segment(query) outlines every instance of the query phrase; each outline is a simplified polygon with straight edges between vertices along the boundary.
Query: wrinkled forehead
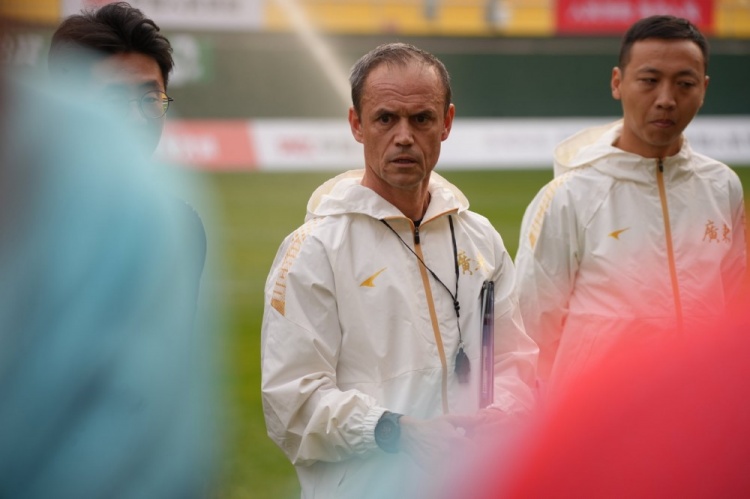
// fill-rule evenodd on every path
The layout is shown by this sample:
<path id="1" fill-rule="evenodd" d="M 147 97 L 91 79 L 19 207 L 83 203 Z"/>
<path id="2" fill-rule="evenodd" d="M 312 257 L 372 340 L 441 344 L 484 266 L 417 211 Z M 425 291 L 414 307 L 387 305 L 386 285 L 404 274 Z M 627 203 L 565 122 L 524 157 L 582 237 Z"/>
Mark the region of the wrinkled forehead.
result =
<path id="1" fill-rule="evenodd" d="M 416 58 L 407 60 L 383 60 L 374 65 L 369 71 L 365 80 L 366 84 L 375 77 L 381 77 L 384 75 L 396 75 L 427 76 L 434 75 L 435 79 L 439 79 L 437 68 L 426 62 Z"/>
<path id="2" fill-rule="evenodd" d="M 375 99 L 387 94 L 392 94 L 404 96 L 421 96 L 439 100 L 442 106 L 445 96 L 445 89 L 437 69 L 434 66 L 419 60 L 405 62 L 399 61 L 384 61 L 369 72 L 363 86 L 362 102 Z"/>
<path id="3" fill-rule="evenodd" d="M 394 74 L 407 74 L 415 76 L 419 76 L 423 75 L 427 77 L 434 77 L 439 83 L 440 77 L 438 69 L 435 65 L 428 62 L 415 56 L 411 56 L 406 59 L 392 59 L 382 60 L 373 65 L 369 71 L 365 80 L 365 86 L 373 75 L 378 73 L 381 74 L 389 73 Z"/>

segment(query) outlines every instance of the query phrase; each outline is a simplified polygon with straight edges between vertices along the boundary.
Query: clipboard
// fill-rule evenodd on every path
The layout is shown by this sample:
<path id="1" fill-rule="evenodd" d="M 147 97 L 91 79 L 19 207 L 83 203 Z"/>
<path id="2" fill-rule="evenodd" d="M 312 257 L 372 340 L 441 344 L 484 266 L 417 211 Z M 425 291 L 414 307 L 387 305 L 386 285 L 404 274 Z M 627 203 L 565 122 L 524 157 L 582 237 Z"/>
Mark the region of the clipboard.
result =
<path id="1" fill-rule="evenodd" d="M 481 322 L 481 365 L 480 388 L 480 408 L 485 408 L 492 404 L 494 399 L 494 281 L 488 280 L 483 282 L 480 298 Z"/>

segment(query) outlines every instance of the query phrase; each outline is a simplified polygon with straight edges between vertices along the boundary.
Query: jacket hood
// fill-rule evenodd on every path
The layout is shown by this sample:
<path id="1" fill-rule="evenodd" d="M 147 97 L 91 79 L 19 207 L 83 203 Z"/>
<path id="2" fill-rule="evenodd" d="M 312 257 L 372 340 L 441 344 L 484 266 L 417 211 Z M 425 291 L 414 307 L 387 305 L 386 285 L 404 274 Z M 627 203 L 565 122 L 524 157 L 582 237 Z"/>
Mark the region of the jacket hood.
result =
<path id="1" fill-rule="evenodd" d="M 306 221 L 318 217 L 354 213 L 364 214 L 378 219 L 404 217 L 402 212 L 371 189 L 361 185 L 365 169 L 358 169 L 345 172 L 325 182 L 315 190 L 308 201 Z M 469 204 L 468 200 L 458 188 L 433 171 L 430 176 L 429 189 L 431 197 L 430 203 L 423 219 L 427 220 L 448 212 L 460 212 L 468 209 Z"/>
<path id="2" fill-rule="evenodd" d="M 638 181 L 651 180 L 651 175 L 644 179 L 644 171 L 651 172 L 658 161 L 654 158 L 645 158 L 639 155 L 622 150 L 613 145 L 621 134 L 624 121 L 621 119 L 615 122 L 585 129 L 563 141 L 556 147 L 554 155 L 554 176 L 557 177 L 575 169 L 591 165 L 616 179 Z M 676 155 L 662 159 L 663 165 L 674 170 L 676 165 L 685 164 L 692 153 L 688 141 L 683 137 L 683 144 L 681 149 Z M 604 157 L 608 161 L 601 161 Z"/>

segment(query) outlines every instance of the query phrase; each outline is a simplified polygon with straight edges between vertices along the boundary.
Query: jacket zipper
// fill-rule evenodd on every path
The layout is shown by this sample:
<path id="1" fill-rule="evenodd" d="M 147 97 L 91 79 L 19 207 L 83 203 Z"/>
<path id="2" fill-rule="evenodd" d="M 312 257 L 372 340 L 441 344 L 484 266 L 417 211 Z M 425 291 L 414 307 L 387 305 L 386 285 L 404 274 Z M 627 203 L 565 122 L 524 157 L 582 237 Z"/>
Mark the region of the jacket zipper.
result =
<path id="1" fill-rule="evenodd" d="M 681 301 L 674 254 L 673 244 L 665 184 L 663 176 L 664 167 L 662 157 L 657 160 L 657 180 L 664 222 L 669 269 L 678 329 L 681 332 L 683 328 L 683 319 Z"/>
<path id="2" fill-rule="evenodd" d="M 429 279 L 427 272 L 423 265 L 419 265 L 420 272 L 427 298 L 430 317 L 442 367 L 441 386 L 443 414 L 449 414 L 447 383 L 447 374 L 448 372 L 445 351 L 440 331 Z M 415 252 L 424 262 L 424 256 L 421 249 L 419 231 L 419 227 L 414 225 L 411 220 L 414 236 Z"/>

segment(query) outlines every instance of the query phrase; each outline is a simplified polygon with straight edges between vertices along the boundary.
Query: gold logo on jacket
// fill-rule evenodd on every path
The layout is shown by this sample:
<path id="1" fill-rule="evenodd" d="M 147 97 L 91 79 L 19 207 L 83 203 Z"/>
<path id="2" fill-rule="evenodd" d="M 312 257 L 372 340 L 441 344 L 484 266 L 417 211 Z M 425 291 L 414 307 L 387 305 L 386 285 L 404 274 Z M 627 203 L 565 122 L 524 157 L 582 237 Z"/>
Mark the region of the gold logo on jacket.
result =
<path id="1" fill-rule="evenodd" d="M 374 281 L 382 272 L 386 270 L 386 267 L 384 267 L 366 279 L 361 283 L 360 282 L 360 287 L 375 287 Z"/>
<path id="2" fill-rule="evenodd" d="M 731 243 L 731 229 L 724 223 L 720 231 L 713 221 L 709 219 L 705 225 L 704 235 L 702 240 L 709 243 L 714 242 L 719 243 L 723 242 L 727 243 Z"/>
<path id="3" fill-rule="evenodd" d="M 626 231 L 630 229 L 630 227 L 626 227 L 626 228 L 621 229 L 611 232 L 608 236 L 613 238 L 617 240 L 619 240 L 620 235 Z"/>
<path id="4" fill-rule="evenodd" d="M 472 276 L 474 272 L 486 267 L 484 258 L 481 253 L 477 255 L 475 259 L 473 259 L 466 254 L 465 250 L 460 250 L 457 255 L 457 263 L 463 274 L 469 273 Z"/>

